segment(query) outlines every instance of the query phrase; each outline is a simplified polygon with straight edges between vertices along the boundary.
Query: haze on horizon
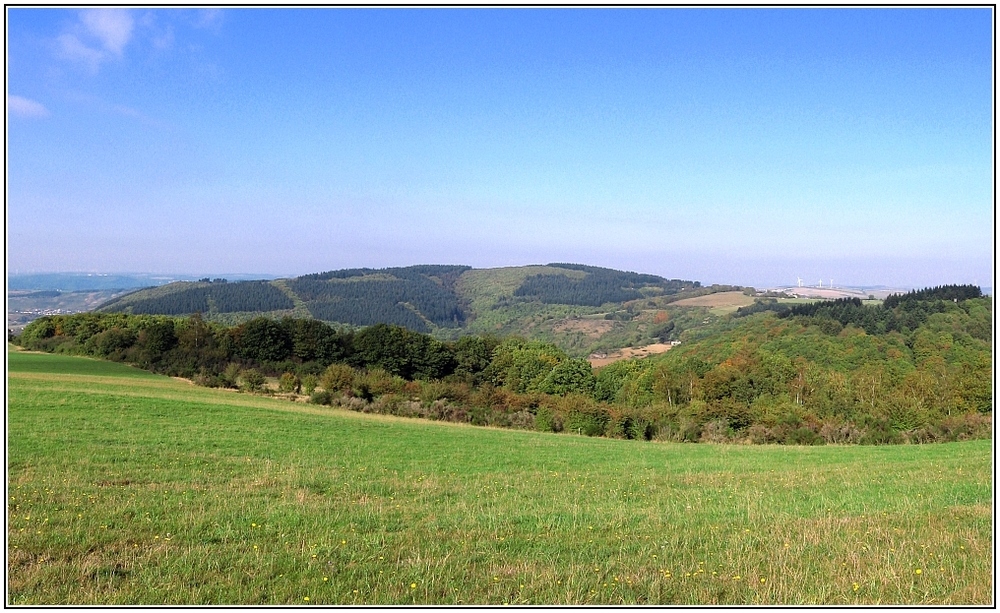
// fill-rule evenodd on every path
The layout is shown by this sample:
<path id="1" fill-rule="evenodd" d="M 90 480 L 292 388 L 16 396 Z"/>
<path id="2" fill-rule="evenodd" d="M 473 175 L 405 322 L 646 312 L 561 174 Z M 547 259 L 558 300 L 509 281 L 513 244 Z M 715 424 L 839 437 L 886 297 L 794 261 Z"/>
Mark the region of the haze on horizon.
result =
<path id="1" fill-rule="evenodd" d="M 764 286 L 833 279 L 837 285 L 914 287 L 966 282 L 990 287 L 994 273 L 993 12 L 991 8 L 289 9 L 66 9 L 7 8 L 7 272 L 255 273 L 290 276 L 341 268 L 443 263 L 484 267 L 573 262 L 717 283 Z"/>

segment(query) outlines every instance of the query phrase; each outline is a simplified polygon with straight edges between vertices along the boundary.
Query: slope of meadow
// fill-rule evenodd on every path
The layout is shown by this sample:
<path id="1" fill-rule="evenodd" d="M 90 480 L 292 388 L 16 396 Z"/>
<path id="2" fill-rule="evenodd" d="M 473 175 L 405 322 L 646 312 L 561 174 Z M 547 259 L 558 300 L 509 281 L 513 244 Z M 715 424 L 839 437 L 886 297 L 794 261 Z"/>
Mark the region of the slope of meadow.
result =
<path id="1" fill-rule="evenodd" d="M 359 414 L 199 387 L 94 360 L 8 351 L 8 604 L 637 603 L 989 604 L 993 598 L 991 441 L 879 447 L 793 447 L 661 444 L 501 430 Z"/>

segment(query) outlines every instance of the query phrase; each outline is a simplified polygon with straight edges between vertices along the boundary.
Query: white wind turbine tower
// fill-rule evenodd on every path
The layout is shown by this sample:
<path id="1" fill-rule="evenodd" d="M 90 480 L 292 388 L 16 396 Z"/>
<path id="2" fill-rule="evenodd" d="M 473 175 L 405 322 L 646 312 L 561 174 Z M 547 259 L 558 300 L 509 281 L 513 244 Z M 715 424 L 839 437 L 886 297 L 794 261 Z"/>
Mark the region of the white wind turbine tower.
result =
<path id="1" fill-rule="evenodd" d="M 801 278 L 797 278 L 797 283 L 798 287 L 802 288 L 802 280 Z"/>
<path id="2" fill-rule="evenodd" d="M 818 287 L 820 288 L 824 287 L 822 285 L 822 278 L 821 280 L 820 278 Z"/>

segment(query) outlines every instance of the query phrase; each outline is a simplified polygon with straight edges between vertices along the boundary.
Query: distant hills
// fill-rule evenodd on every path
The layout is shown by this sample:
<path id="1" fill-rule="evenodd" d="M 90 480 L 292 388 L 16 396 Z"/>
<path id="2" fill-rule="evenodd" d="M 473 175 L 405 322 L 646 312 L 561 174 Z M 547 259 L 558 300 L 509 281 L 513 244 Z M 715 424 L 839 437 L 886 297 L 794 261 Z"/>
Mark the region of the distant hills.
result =
<path id="1" fill-rule="evenodd" d="M 177 275 L 150 273 L 118 274 L 108 273 L 65 272 L 67 273 L 44 273 L 12 274 L 8 275 L 8 290 L 58 291 L 63 292 L 135 289 L 162 285 L 177 281 L 193 281 L 199 277 L 188 275 Z M 262 275 L 226 275 L 232 280 L 267 278 Z"/>
<path id="2" fill-rule="evenodd" d="M 454 338 L 463 333 L 525 334 L 537 338 L 564 336 L 560 344 L 583 352 L 614 328 L 640 332 L 635 325 L 614 325 L 631 321 L 645 309 L 657 307 L 682 293 L 703 289 L 698 281 L 665 278 L 660 276 L 571 263 L 553 264 L 481 269 L 460 265 L 425 265 L 379 269 L 365 268 L 336 270 L 283 279 L 242 281 L 207 280 L 176 282 L 132 292 L 99 305 L 97 311 L 142 314 L 186 315 L 199 312 L 207 319 L 232 324 L 258 316 L 314 318 L 329 323 L 357 327 L 381 323 L 395 324 L 443 338 Z M 641 340 L 640 338 L 606 338 L 610 349 Z M 593 324 L 564 325 L 573 318 L 593 319 Z"/>
<path id="3" fill-rule="evenodd" d="M 483 311 L 529 303 L 591 307 L 620 304 L 645 297 L 665 296 L 700 287 L 698 282 L 575 264 L 550 264 L 507 268 L 475 269 L 469 266 L 427 265 L 378 269 L 365 268 L 337 270 L 286 279 L 229 282 L 221 279 L 171 283 L 130 293 L 101 305 L 98 311 L 146 314 L 184 315 L 199 312 L 206 316 L 263 314 L 308 316 L 327 322 L 363 326 L 379 323 L 397 324 L 420 332 L 428 332 L 436 328 L 460 328 Z"/>

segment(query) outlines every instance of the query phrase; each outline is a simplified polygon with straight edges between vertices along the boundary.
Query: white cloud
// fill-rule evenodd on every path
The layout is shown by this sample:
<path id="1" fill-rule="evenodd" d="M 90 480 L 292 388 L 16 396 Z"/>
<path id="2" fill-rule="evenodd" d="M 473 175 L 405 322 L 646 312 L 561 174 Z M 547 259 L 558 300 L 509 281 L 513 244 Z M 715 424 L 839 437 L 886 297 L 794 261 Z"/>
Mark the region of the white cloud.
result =
<path id="1" fill-rule="evenodd" d="M 81 11 L 81 21 L 90 35 L 97 39 L 105 50 L 120 57 L 125 46 L 131 38 L 134 25 L 134 21 L 127 9 L 89 9 Z"/>
<path id="2" fill-rule="evenodd" d="M 50 114 L 44 105 L 35 101 L 15 95 L 7 95 L 7 107 L 9 114 L 17 116 L 35 118 L 46 117 Z"/>
<path id="3" fill-rule="evenodd" d="M 96 71 L 102 62 L 114 58 L 122 57 L 125 47 L 133 37 L 134 20 L 127 9 L 87 9 L 80 12 L 80 21 L 57 38 L 60 56 L 84 64 L 92 71 Z"/>

